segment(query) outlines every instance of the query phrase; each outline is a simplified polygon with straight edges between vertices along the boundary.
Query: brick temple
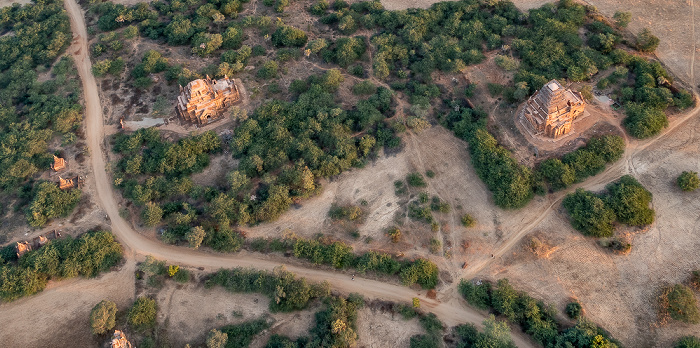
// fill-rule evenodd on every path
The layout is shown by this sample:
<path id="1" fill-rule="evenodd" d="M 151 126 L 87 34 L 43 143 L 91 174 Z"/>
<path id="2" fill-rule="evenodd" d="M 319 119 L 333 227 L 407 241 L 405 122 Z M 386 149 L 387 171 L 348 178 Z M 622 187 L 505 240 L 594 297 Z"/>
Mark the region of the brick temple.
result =
<path id="1" fill-rule="evenodd" d="M 55 154 L 53 157 L 54 162 L 51 166 L 52 169 L 56 172 L 60 171 L 66 168 L 66 162 L 63 158 L 57 157 Z"/>
<path id="2" fill-rule="evenodd" d="M 208 76 L 204 79 L 198 79 L 191 82 L 185 87 L 180 86 L 180 94 L 177 100 L 176 111 L 178 115 L 185 121 L 198 124 L 205 124 L 211 121 L 222 117 L 225 111 L 232 105 L 240 101 L 240 94 L 235 82 L 226 76 L 223 79 L 213 80 Z"/>
<path id="3" fill-rule="evenodd" d="M 544 135 L 548 137 L 555 138 L 562 136 L 570 132 L 573 122 L 584 113 L 585 101 L 580 93 L 565 88 L 556 80 L 550 80 L 542 89 L 538 91 L 528 99 L 525 106 L 522 111 L 522 115 L 535 132 L 536 135 Z"/>

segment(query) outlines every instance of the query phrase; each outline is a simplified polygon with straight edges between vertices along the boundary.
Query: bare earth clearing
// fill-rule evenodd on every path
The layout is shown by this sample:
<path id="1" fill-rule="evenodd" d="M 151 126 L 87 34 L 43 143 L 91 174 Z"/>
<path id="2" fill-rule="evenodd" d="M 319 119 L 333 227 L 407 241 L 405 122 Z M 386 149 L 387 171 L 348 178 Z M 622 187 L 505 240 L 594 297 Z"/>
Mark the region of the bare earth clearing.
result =
<path id="1" fill-rule="evenodd" d="M 134 290 L 134 277 L 135 261 L 128 262 L 117 271 L 107 273 L 96 279 L 74 279 L 50 284 L 43 292 L 31 297 L 0 305 L 0 319 L 3 323 L 3 327 L 0 331 L 0 341 L 3 347 L 95 347 L 103 343 L 96 341 L 90 331 L 89 314 L 94 305 L 106 298 L 115 302 L 120 310 L 126 310 L 133 302 Z"/>

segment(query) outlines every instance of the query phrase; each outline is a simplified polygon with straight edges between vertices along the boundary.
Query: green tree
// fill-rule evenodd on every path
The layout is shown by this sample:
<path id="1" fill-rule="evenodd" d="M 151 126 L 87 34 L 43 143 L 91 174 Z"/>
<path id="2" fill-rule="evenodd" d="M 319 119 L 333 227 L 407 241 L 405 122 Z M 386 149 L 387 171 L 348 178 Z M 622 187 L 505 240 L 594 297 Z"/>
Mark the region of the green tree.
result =
<path id="1" fill-rule="evenodd" d="M 476 222 L 476 220 L 469 214 L 464 214 L 461 218 L 461 222 L 464 227 L 471 227 L 475 226 Z"/>
<path id="2" fill-rule="evenodd" d="M 582 307 L 580 303 L 576 301 L 572 301 L 574 302 L 571 302 L 566 305 L 565 312 L 569 318 L 574 319 L 578 319 L 580 316 L 582 311 Z"/>
<path id="3" fill-rule="evenodd" d="M 225 348 L 228 341 L 228 336 L 227 334 L 213 328 L 209 333 L 206 342 L 207 348 Z"/>
<path id="4" fill-rule="evenodd" d="M 677 179 L 677 185 L 684 191 L 688 192 L 696 190 L 700 185 L 700 179 L 697 172 L 689 171 L 683 171 L 681 175 Z"/>
<path id="5" fill-rule="evenodd" d="M 574 183 L 576 179 L 576 175 L 573 169 L 568 165 L 563 163 L 558 159 L 554 158 L 552 159 L 547 159 L 540 164 L 539 171 L 549 184 L 552 190 L 557 191 L 565 188 Z"/>
<path id="6" fill-rule="evenodd" d="M 44 226 L 50 219 L 68 216 L 73 210 L 80 200 L 81 195 L 81 191 L 76 189 L 68 190 L 60 190 L 58 186 L 54 183 L 46 182 L 42 182 L 33 189 L 33 197 L 26 214 L 27 220 L 30 226 L 37 227 Z"/>
<path id="7" fill-rule="evenodd" d="M 117 305 L 111 301 L 103 300 L 94 307 L 93 308 L 90 315 L 90 321 L 93 334 L 97 335 L 101 335 L 106 333 L 114 328 L 116 324 Z"/>
<path id="8" fill-rule="evenodd" d="M 151 227 L 155 226 L 161 222 L 163 215 L 163 211 L 161 207 L 157 204 L 152 202 L 148 202 L 145 207 L 142 218 L 145 225 Z"/>
<path id="9" fill-rule="evenodd" d="M 612 235 L 613 231 L 613 223 L 615 220 L 615 214 L 613 210 L 607 206 L 601 198 L 592 193 L 579 188 L 575 193 L 568 194 L 564 199 L 563 204 L 569 215 L 572 226 L 586 235 L 597 237 L 608 237 Z"/>
<path id="10" fill-rule="evenodd" d="M 337 90 L 342 82 L 344 81 L 344 77 L 343 77 L 341 72 L 337 69 L 330 69 L 324 74 L 323 79 L 323 85 L 330 90 L 333 91 Z"/>
<path id="11" fill-rule="evenodd" d="M 492 313 L 488 318 L 483 321 L 484 329 L 484 334 L 491 343 L 487 345 L 482 345 L 478 344 L 475 346 L 492 347 L 514 347 L 515 345 L 512 340 L 511 335 L 510 328 L 507 322 L 503 321 L 497 321 Z"/>
<path id="12" fill-rule="evenodd" d="M 272 60 L 268 60 L 263 63 L 262 67 L 258 70 L 257 75 L 257 77 L 265 79 L 271 79 L 276 77 L 277 75 L 279 66 L 277 62 Z"/>
<path id="13" fill-rule="evenodd" d="M 659 298 L 659 305 L 662 313 L 669 315 L 673 319 L 688 323 L 695 324 L 700 323 L 700 313 L 695 295 L 689 287 L 682 284 L 678 284 L 665 288 Z"/>
<path id="14" fill-rule="evenodd" d="M 187 232 L 185 237 L 188 242 L 190 247 L 196 249 L 201 245 L 206 235 L 205 230 L 200 226 L 195 226 Z"/>
<path id="15" fill-rule="evenodd" d="M 207 56 L 211 54 L 222 46 L 223 42 L 223 38 L 221 34 L 200 33 L 196 34 L 192 40 L 192 52 L 202 57 Z"/>
<path id="16" fill-rule="evenodd" d="M 328 43 L 326 39 L 321 38 L 310 41 L 309 44 L 308 42 L 307 49 L 312 53 L 318 54 L 322 50 L 328 47 Z"/>
<path id="17" fill-rule="evenodd" d="M 143 330 L 153 328 L 156 323 L 157 308 L 156 301 L 147 297 L 139 297 L 134 303 L 127 316 L 128 323 L 137 330 Z"/>
<path id="18" fill-rule="evenodd" d="M 271 37 L 273 45 L 280 47 L 302 47 L 307 44 L 308 39 L 307 34 L 303 31 L 294 27 L 286 25 L 279 25 Z"/>
<path id="19" fill-rule="evenodd" d="M 633 226 L 644 226 L 653 223 L 655 215 L 654 210 L 649 207 L 652 200 L 652 194 L 647 190 L 632 176 L 625 175 L 617 181 L 610 184 L 606 187 L 608 194 L 606 201 L 607 205 L 614 211 L 618 221 Z"/>
<path id="20" fill-rule="evenodd" d="M 176 15 L 165 28 L 164 32 L 167 38 L 169 44 L 174 45 L 181 45 L 186 44 L 195 32 L 195 28 L 191 21 L 185 17 L 181 15 Z"/>
<path id="21" fill-rule="evenodd" d="M 675 348 L 700 348 L 700 339 L 696 337 L 692 336 L 687 336 L 682 338 L 676 343 Z"/>
<path id="22" fill-rule="evenodd" d="M 660 42 L 659 38 L 653 35 L 650 29 L 644 28 L 640 34 L 637 37 L 636 45 L 638 50 L 642 52 L 649 53 L 654 52 L 658 46 Z"/>

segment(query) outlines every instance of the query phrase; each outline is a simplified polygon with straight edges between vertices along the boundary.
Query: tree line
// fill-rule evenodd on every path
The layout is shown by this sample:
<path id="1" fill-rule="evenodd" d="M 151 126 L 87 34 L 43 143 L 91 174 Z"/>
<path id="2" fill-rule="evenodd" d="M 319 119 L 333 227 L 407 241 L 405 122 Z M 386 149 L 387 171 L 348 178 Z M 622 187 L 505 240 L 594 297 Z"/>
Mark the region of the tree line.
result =
<path id="1" fill-rule="evenodd" d="M 584 318 L 580 318 L 575 326 L 566 328 L 565 324 L 556 320 L 556 311 L 552 308 L 522 292 L 515 290 L 506 279 L 501 279 L 494 285 L 488 282 L 478 284 L 462 279 L 459 285 L 459 290 L 464 299 L 470 304 L 478 308 L 492 311 L 505 317 L 510 322 L 519 326 L 538 343 L 545 347 L 573 347 L 577 348 L 604 347 L 614 348 L 622 345 L 614 339 L 604 330 Z"/>
<path id="2" fill-rule="evenodd" d="M 305 309 L 310 301 L 317 298 L 330 296 L 329 284 L 310 284 L 303 278 L 298 278 L 292 273 L 287 271 L 282 268 L 278 268 L 271 272 L 240 268 L 235 268 L 230 270 L 222 269 L 210 276 L 205 282 L 205 286 L 209 288 L 218 285 L 231 292 L 251 292 L 264 294 L 270 298 L 270 310 L 284 312 Z"/>

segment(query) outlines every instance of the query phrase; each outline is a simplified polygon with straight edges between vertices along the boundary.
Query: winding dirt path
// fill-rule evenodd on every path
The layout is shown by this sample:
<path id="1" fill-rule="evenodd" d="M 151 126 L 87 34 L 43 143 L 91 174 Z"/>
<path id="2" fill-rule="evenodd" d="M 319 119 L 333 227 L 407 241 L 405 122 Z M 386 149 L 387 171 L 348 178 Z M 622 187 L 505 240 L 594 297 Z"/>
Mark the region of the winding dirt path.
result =
<path id="1" fill-rule="evenodd" d="M 103 151 L 104 138 L 103 119 L 97 85 L 91 70 L 85 21 L 82 10 L 75 0 L 64 0 L 78 48 L 72 52 L 82 82 L 85 99 L 85 115 L 87 140 L 97 193 L 97 202 L 110 218 L 112 231 L 125 248 L 127 259 L 133 259 L 145 255 L 151 255 L 156 258 L 188 266 L 201 267 L 211 270 L 222 268 L 243 267 L 270 270 L 281 265 L 277 262 L 257 258 L 254 254 L 243 252 L 236 254 L 214 254 L 166 245 L 150 239 L 133 230 L 128 223 L 120 215 L 112 184 L 107 174 Z M 401 286 L 358 277 L 354 281 L 344 274 L 316 269 L 293 266 L 285 266 L 289 271 L 313 281 L 328 281 L 334 289 L 346 294 L 352 292 L 359 293 L 370 299 L 380 299 L 401 302 L 409 302 L 414 297 L 420 297 L 422 305 L 434 313 L 446 324 L 452 326 L 466 322 L 470 322 L 480 326 L 486 314 L 467 307 L 458 298 L 452 297 L 450 301 L 442 302 L 426 298 L 425 291 L 418 291 Z M 513 332 L 513 339 L 518 347 L 536 347 L 531 341 L 521 333 Z"/>

